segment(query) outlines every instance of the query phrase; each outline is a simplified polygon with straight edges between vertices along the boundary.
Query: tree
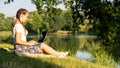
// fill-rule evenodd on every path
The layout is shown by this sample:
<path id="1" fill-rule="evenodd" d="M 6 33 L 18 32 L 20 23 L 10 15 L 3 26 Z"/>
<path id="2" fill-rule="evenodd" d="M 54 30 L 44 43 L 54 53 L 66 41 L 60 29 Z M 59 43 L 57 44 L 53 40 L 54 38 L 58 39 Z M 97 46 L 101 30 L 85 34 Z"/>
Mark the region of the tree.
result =
<path id="1" fill-rule="evenodd" d="M 118 42 L 119 38 L 118 39 L 119 35 L 117 33 L 120 29 L 120 22 L 119 24 L 120 16 L 120 8 L 119 1 L 117 0 L 112 1 L 114 2 L 110 2 L 106 0 L 105 1 L 95 0 L 97 1 L 91 0 L 93 1 L 89 0 L 86 0 L 83 4 L 83 9 L 85 10 L 89 10 L 87 9 L 91 10 L 85 14 L 87 14 L 92 18 L 90 19 L 94 19 L 94 29 L 95 29 L 99 40 L 103 42 L 101 43 L 105 45 L 106 52 L 107 51 L 111 54 L 113 54 L 113 56 L 116 56 L 116 55 L 120 57 L 120 53 L 118 53 L 115 55 L 116 49 L 117 51 L 120 47 L 120 43 Z"/>
<path id="2" fill-rule="evenodd" d="M 6 17 L 5 19 L 5 15 L 2 13 L 0 13 L 0 29 L 1 27 L 0 31 L 2 31 L 11 30 L 12 28 L 12 24 L 14 20 L 14 18 L 10 17 Z"/>
<path id="3" fill-rule="evenodd" d="M 62 2 L 59 0 L 31 0 L 33 4 L 34 3 L 36 5 L 38 13 L 40 14 L 41 13 L 41 9 L 44 8 L 45 8 L 49 9 L 48 12 L 48 13 L 51 12 L 52 8 L 56 6 Z M 44 7 L 44 6 L 45 6 L 46 7 Z"/>
<path id="4" fill-rule="evenodd" d="M 73 15 L 71 9 L 66 9 L 68 10 L 64 11 L 63 15 L 66 21 L 66 23 L 64 27 L 61 29 L 65 30 L 69 30 L 69 31 L 73 29 L 72 27 L 74 23 L 73 20 L 73 16 L 72 18 Z"/>
<path id="5" fill-rule="evenodd" d="M 73 32 L 79 31 L 77 32 L 82 31 L 87 33 L 93 26 L 90 24 L 92 23 L 90 19 L 89 21 L 89 15 L 86 14 L 86 11 L 88 12 L 88 10 L 85 11 L 84 9 L 82 9 L 83 4 L 84 0 L 74 0 L 76 1 L 70 0 L 66 0 L 65 3 L 65 4 L 67 8 L 72 10 L 72 14 L 73 20 L 74 24 L 73 22 L 72 28 Z"/>
<path id="6" fill-rule="evenodd" d="M 4 24 L 3 30 L 6 30 L 11 31 L 12 29 L 12 23 L 14 22 L 14 18 L 10 17 L 7 17 L 6 19 L 5 17 Z"/>
<path id="7" fill-rule="evenodd" d="M 113 0 L 113 2 L 112 2 L 109 0 L 65 0 L 65 3 L 67 8 L 71 8 L 72 10 L 73 18 L 74 20 L 73 29 L 74 27 L 73 31 L 79 31 L 79 25 L 84 24 L 85 18 L 87 16 L 89 16 L 89 18 L 88 18 L 90 22 L 90 24 L 92 24 L 95 31 L 97 35 L 97 39 L 105 46 L 106 51 L 107 51 L 114 56 L 118 56 L 120 57 L 120 53 L 116 53 L 116 55 L 115 54 L 116 50 L 119 50 L 120 48 L 120 44 L 119 40 L 120 36 L 117 32 L 119 32 L 120 28 L 120 22 L 119 24 L 120 18 L 120 1 L 118 0 Z M 85 13 L 85 15 L 81 15 L 81 13 Z M 88 27 L 87 25 L 86 27 Z"/>
<path id="8" fill-rule="evenodd" d="M 88 33 L 86 32 L 90 31 L 88 30 L 93 28 L 93 26 L 94 25 L 90 24 L 90 20 L 87 18 L 90 16 L 86 16 L 86 17 L 83 21 L 83 23 L 79 25 L 80 29 L 80 31 L 85 32 L 87 35 Z"/>
<path id="9" fill-rule="evenodd" d="M 32 28 L 30 29 L 33 30 L 33 31 L 38 33 L 38 35 L 41 31 L 46 30 L 48 30 L 48 23 L 43 21 L 42 13 L 40 16 L 37 11 L 35 12 L 31 12 L 29 17 L 30 17 L 28 21 L 28 24 L 25 26 L 29 26 L 28 25 Z"/>
<path id="10" fill-rule="evenodd" d="M 56 16 L 52 17 L 51 21 L 49 21 L 49 26 L 52 32 L 54 32 L 62 29 L 62 28 L 66 23 L 65 19 L 61 16 Z"/>
<path id="11" fill-rule="evenodd" d="M 1 27 L 0 31 L 4 29 L 2 29 L 4 25 L 4 23 L 5 15 L 2 13 L 0 13 L 0 29 Z"/>

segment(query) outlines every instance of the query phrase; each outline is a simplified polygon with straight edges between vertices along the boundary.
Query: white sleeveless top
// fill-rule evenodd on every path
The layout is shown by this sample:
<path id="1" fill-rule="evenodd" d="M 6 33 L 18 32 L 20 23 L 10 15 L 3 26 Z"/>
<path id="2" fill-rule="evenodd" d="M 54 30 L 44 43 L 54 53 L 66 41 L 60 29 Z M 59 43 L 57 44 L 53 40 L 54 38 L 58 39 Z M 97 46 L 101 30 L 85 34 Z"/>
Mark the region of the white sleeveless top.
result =
<path id="1" fill-rule="evenodd" d="M 27 29 L 25 33 L 25 31 L 23 25 L 19 23 L 20 24 L 15 24 L 13 28 L 13 41 L 15 45 L 16 43 L 16 37 L 15 39 L 16 35 L 16 32 L 21 33 L 21 39 L 22 41 L 26 41 L 26 36 L 28 33 Z"/>

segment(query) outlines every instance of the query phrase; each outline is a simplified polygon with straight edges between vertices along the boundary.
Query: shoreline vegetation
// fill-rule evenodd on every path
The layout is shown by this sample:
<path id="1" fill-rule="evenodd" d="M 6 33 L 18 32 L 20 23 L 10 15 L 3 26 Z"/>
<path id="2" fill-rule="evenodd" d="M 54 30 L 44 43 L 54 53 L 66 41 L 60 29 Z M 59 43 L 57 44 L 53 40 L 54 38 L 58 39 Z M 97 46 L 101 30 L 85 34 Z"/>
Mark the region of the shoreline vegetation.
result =
<path id="1" fill-rule="evenodd" d="M 54 34 L 58 35 L 63 34 L 61 35 L 66 35 L 70 34 L 71 31 L 65 31 L 59 30 L 59 31 L 51 33 L 49 34 Z"/>
<path id="2" fill-rule="evenodd" d="M 73 34 L 72 31 L 59 30 L 55 32 L 49 32 L 48 34 L 61 35 L 65 35 L 65 36 Z M 4 36 L 8 36 L 12 35 L 12 31 L 0 31 L 0 37 Z M 27 35 L 37 35 L 37 33 L 30 33 Z M 80 32 L 81 34 L 85 34 L 85 32 Z M 95 35 L 94 32 L 93 35 Z M 75 34 L 75 33 L 74 32 L 74 34 Z"/>
<path id="3" fill-rule="evenodd" d="M 91 62 L 84 60 L 82 60 L 72 56 L 68 56 L 67 58 L 60 59 L 62 58 L 52 58 L 42 57 L 36 58 L 24 57 L 20 57 L 14 53 L 10 53 L 4 50 L 0 49 L 0 59 L 1 57 L 0 62 L 0 68 L 7 68 L 5 67 L 13 68 L 17 68 L 15 67 L 20 68 L 40 68 L 38 67 L 45 68 L 115 68 L 111 66 L 113 65 L 106 65 L 106 63 L 101 64 L 101 62 L 97 61 L 99 62 Z M 7 43 L 0 43 L 0 48 L 13 48 L 13 44 Z M 11 36 L 12 32 L 10 31 L 1 31 L 0 33 L 0 37 L 3 36 Z M 60 35 L 58 34 L 68 35 L 69 33 L 69 31 L 59 31 L 55 33 L 52 34 L 55 34 Z M 106 59 L 103 57 L 98 60 L 102 59 Z M 97 56 L 99 56 L 98 54 Z"/>

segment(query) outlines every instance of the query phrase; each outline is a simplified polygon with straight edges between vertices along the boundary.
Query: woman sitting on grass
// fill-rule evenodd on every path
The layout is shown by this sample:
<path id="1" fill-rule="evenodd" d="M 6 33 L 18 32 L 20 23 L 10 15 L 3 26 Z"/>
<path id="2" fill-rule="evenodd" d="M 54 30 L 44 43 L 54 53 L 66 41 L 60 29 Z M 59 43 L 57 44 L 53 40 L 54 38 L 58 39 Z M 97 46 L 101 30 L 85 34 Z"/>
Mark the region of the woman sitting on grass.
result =
<path id="1" fill-rule="evenodd" d="M 23 25 L 23 24 L 28 18 L 29 13 L 28 12 L 26 9 L 22 8 L 18 10 L 16 16 L 16 20 L 13 26 L 13 39 L 16 51 L 24 52 L 33 53 L 37 53 L 42 52 L 46 53 L 50 55 L 53 55 L 59 57 L 64 57 L 68 55 L 68 52 L 59 52 L 55 50 L 46 44 L 44 43 L 39 44 L 41 45 L 35 45 L 37 42 L 33 40 L 27 42 L 26 39 L 26 35 L 27 37 L 28 32 L 24 26 Z"/>

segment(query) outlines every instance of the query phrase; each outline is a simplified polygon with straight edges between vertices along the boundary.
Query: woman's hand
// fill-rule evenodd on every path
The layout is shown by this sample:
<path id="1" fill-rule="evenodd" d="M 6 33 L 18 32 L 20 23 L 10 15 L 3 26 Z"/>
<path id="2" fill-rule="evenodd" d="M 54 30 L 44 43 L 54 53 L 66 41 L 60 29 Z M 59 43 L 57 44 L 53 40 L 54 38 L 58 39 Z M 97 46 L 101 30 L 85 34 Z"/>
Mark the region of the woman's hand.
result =
<path id="1" fill-rule="evenodd" d="M 37 43 L 37 42 L 33 40 L 32 40 L 28 42 L 30 43 L 28 44 L 33 45 Z"/>

